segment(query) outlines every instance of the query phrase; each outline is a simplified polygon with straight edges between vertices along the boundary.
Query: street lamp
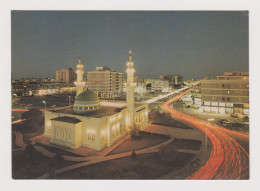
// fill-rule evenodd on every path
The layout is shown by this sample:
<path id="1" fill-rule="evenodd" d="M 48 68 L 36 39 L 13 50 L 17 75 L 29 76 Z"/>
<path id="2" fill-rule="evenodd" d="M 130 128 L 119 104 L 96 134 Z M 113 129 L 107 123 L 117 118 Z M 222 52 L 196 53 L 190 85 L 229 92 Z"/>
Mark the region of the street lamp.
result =
<path id="1" fill-rule="evenodd" d="M 207 150 L 207 127 L 206 125 L 205 132 L 205 144 Z M 211 121 L 215 121 L 215 118 L 211 118 L 207 120 L 210 122 Z"/>
<path id="2" fill-rule="evenodd" d="M 46 110 L 46 101 L 43 101 L 41 102 L 45 104 L 45 112 Z"/>
<path id="3" fill-rule="evenodd" d="M 69 96 L 69 107 L 70 105 L 70 100 L 71 96 Z"/>
<path id="4" fill-rule="evenodd" d="M 205 145 L 207 150 L 207 125 L 206 127 L 205 136 L 206 134 L 205 140 Z"/>

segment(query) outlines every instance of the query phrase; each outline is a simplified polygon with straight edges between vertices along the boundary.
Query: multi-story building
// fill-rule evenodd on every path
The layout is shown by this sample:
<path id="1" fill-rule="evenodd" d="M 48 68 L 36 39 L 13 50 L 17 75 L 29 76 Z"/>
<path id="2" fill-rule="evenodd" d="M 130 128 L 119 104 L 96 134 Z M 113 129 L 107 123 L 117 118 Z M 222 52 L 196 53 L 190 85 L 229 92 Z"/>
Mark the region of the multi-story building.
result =
<path id="1" fill-rule="evenodd" d="M 201 91 L 202 111 L 206 112 L 210 112 L 228 114 L 234 114 L 249 115 L 249 76 L 248 72 L 227 72 L 222 76 L 218 76 L 213 80 L 201 80 Z"/>
<path id="2" fill-rule="evenodd" d="M 31 79 L 25 79 L 27 80 L 21 79 L 23 80 L 14 80 L 12 83 L 12 94 L 17 96 L 21 96 L 40 95 L 54 93 L 58 90 L 66 86 L 68 84 L 61 82 L 57 82 L 52 79 L 37 79 L 39 80 Z"/>
<path id="3" fill-rule="evenodd" d="M 75 80 L 76 79 L 76 75 L 75 71 L 71 68 L 66 68 L 68 69 L 61 69 L 57 71 L 56 72 L 56 81 L 61 82 L 69 83 L 72 84 Z"/>
<path id="4" fill-rule="evenodd" d="M 93 91 L 97 94 L 99 98 L 109 98 L 116 97 L 122 94 L 123 90 L 123 84 L 124 80 L 123 73 L 120 73 L 115 71 L 111 71 L 110 68 L 103 66 L 99 67 L 96 67 L 96 71 L 91 71 L 87 72 L 87 85 L 88 89 Z"/>
<path id="5" fill-rule="evenodd" d="M 167 80 L 163 80 L 159 79 L 154 81 L 151 83 L 151 90 L 154 91 L 160 91 L 165 92 L 169 91 L 169 81 Z"/>
<path id="6" fill-rule="evenodd" d="M 164 80 L 168 80 L 169 82 L 169 86 L 173 88 L 177 88 L 181 87 L 181 86 L 183 83 L 183 76 L 179 75 L 163 75 L 165 76 L 160 76 L 160 79 Z"/>

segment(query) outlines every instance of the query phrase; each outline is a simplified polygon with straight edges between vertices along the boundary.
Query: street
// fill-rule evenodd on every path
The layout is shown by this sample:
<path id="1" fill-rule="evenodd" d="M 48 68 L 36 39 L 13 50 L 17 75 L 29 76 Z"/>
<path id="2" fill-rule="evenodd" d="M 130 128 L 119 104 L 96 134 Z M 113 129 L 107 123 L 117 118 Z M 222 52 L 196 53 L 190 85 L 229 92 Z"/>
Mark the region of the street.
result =
<path id="1" fill-rule="evenodd" d="M 176 118 L 185 122 L 189 123 L 205 133 L 207 132 L 208 139 L 211 141 L 212 146 L 211 155 L 209 159 L 206 164 L 191 176 L 186 179 L 200 180 L 213 179 L 249 179 L 249 159 L 248 148 L 249 136 L 241 133 L 232 131 L 208 122 L 185 114 L 180 112 L 169 106 L 172 102 L 176 101 L 191 90 L 185 92 L 166 102 L 162 104 L 163 109 L 171 114 L 173 118 Z M 238 143 L 242 143 L 243 142 L 242 146 Z"/>

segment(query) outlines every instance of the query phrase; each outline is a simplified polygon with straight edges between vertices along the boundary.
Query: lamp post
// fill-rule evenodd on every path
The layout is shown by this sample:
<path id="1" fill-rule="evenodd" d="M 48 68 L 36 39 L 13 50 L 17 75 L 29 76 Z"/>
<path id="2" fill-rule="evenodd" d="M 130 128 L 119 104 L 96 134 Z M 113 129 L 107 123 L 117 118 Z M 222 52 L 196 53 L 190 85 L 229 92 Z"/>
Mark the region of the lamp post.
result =
<path id="1" fill-rule="evenodd" d="M 71 96 L 69 96 L 69 107 L 70 105 L 70 100 Z"/>
<path id="2" fill-rule="evenodd" d="M 205 144 L 207 150 L 207 127 L 206 125 L 205 137 L 206 135 L 205 140 Z"/>
<path id="3" fill-rule="evenodd" d="M 41 102 L 45 104 L 45 112 L 46 110 L 46 101 L 43 101 Z"/>
<path id="4" fill-rule="evenodd" d="M 206 125 L 205 134 L 205 146 L 207 150 L 207 127 Z M 210 122 L 211 121 L 215 121 L 215 118 L 211 118 L 207 120 Z"/>

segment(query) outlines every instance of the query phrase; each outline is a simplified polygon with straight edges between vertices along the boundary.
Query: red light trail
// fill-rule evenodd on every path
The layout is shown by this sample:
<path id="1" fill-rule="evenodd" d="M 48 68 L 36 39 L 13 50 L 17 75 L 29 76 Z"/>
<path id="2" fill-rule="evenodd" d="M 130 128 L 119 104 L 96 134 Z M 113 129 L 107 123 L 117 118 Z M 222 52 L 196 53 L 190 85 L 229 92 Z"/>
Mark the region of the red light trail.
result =
<path id="1" fill-rule="evenodd" d="M 172 102 L 176 101 L 186 94 L 191 90 L 185 92 L 162 104 L 163 109 L 171 114 L 175 118 L 186 122 L 194 126 L 200 130 L 205 133 L 207 132 L 208 138 L 211 142 L 212 147 L 211 154 L 209 159 L 204 166 L 199 169 L 199 170 L 186 179 L 200 180 L 215 179 L 239 179 L 248 177 L 249 169 L 249 155 L 247 151 L 231 136 L 236 136 L 236 137 L 249 139 L 249 136 L 241 133 L 232 131 L 208 122 L 185 114 L 178 111 L 174 109 L 169 106 Z"/>

